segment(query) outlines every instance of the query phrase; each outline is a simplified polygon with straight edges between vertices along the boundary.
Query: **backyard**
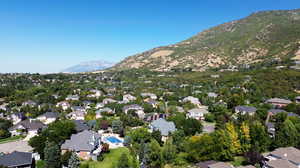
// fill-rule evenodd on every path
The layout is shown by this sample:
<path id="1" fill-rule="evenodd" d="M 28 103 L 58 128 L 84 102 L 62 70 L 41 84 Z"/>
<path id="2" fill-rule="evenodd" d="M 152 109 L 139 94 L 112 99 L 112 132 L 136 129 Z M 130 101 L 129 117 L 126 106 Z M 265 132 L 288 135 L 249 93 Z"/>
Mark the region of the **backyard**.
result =
<path id="1" fill-rule="evenodd" d="M 114 149 L 111 149 L 109 153 L 105 154 L 104 155 L 104 160 L 102 161 L 97 162 L 95 161 L 88 161 L 82 162 L 81 167 L 84 168 L 114 168 L 117 164 L 120 157 L 124 152 L 127 153 L 130 158 L 130 162 L 132 160 L 131 156 L 130 156 L 128 148 L 124 147 L 120 148 Z"/>

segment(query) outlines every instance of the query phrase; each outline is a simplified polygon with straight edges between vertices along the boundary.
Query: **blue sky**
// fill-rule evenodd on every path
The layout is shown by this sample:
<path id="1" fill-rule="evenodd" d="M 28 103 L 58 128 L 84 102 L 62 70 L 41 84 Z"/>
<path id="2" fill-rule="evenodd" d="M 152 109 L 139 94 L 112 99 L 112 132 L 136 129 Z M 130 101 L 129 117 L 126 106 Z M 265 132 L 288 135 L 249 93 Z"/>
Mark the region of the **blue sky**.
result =
<path id="1" fill-rule="evenodd" d="M 170 44 L 181 41 L 203 30 L 222 23 L 242 18 L 256 11 L 282 9 L 291 9 L 300 8 L 300 0 L 294 0 L 180 0 L 2 0 L 0 4 L 0 72 L 57 72 L 70 66 L 83 62 L 95 60 L 105 60 L 115 62 L 119 61 L 126 57 L 158 46 Z"/>

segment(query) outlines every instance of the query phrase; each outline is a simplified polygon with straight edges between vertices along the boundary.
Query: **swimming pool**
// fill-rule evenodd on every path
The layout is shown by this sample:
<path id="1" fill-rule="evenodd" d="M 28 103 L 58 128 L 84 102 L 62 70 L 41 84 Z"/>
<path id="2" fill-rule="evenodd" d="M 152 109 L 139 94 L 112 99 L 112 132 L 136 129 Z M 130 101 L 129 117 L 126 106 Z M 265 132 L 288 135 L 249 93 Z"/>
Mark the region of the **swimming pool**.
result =
<path id="1" fill-rule="evenodd" d="M 122 143 L 122 141 L 115 137 L 111 136 L 110 137 L 106 137 L 106 140 L 110 142 L 111 143 Z"/>

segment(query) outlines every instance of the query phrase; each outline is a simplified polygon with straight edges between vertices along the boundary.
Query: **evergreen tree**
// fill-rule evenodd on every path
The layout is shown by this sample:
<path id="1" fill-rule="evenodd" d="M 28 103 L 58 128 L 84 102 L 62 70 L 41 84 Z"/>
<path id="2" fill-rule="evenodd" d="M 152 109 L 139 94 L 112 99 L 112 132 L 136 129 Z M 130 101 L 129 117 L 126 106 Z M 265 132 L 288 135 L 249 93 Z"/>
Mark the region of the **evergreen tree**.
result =
<path id="1" fill-rule="evenodd" d="M 60 161 L 61 156 L 59 155 L 61 155 L 59 146 L 53 142 L 48 142 L 47 140 L 46 145 L 44 151 L 45 156 L 44 161 L 45 159 L 45 168 L 60 168 L 61 166 L 61 159 Z"/>
<path id="2" fill-rule="evenodd" d="M 154 138 L 161 146 L 163 144 L 161 132 L 158 130 L 154 130 L 151 134 L 152 138 Z"/>
<path id="3" fill-rule="evenodd" d="M 162 149 L 162 156 L 165 162 L 168 163 L 173 163 L 171 162 L 175 159 L 176 155 L 176 148 L 173 144 L 173 140 L 172 139 L 168 139 L 164 145 Z"/>
<path id="4" fill-rule="evenodd" d="M 267 151 L 271 143 L 270 137 L 269 136 L 264 125 L 263 126 L 260 122 L 256 121 L 257 122 L 254 122 L 250 128 L 250 135 L 252 148 L 254 148 L 254 150 L 259 152 L 263 152 Z"/>
<path id="5" fill-rule="evenodd" d="M 79 168 L 80 164 L 80 161 L 76 153 L 74 152 L 72 152 L 72 154 L 69 160 L 68 164 L 68 168 Z"/>
<path id="6" fill-rule="evenodd" d="M 299 133 L 297 129 L 293 123 L 293 122 L 288 119 L 287 120 L 283 122 L 283 123 L 276 132 L 275 141 L 276 146 L 279 147 L 296 146 L 299 140 L 298 139 L 298 135 Z"/>
<path id="7" fill-rule="evenodd" d="M 160 168 L 162 166 L 163 160 L 162 162 L 161 148 L 159 144 L 156 140 L 151 140 L 151 142 L 146 145 L 145 155 L 143 160 L 143 164 L 147 167 L 152 168 Z"/>

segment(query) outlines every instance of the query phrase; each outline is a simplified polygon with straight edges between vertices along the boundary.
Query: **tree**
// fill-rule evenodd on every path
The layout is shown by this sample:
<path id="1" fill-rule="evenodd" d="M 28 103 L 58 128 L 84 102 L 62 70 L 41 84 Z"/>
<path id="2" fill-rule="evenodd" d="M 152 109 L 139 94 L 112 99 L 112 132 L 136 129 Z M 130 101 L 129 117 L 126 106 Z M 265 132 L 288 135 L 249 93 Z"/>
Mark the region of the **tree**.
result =
<path id="1" fill-rule="evenodd" d="M 61 162 L 63 166 L 67 167 L 68 165 L 69 160 L 72 154 L 72 152 L 70 151 L 66 151 L 61 157 Z"/>
<path id="2" fill-rule="evenodd" d="M 128 156 L 125 152 L 123 153 L 122 154 L 118 162 L 117 167 L 118 168 L 130 168 Z"/>
<path id="3" fill-rule="evenodd" d="M 156 140 L 151 140 L 151 142 L 146 145 L 146 146 L 145 154 L 143 162 L 147 167 L 152 168 L 159 168 L 161 167 L 163 162 L 161 152 L 161 148 L 159 144 Z"/>
<path id="4" fill-rule="evenodd" d="M 163 144 L 161 132 L 159 130 L 155 130 L 151 133 L 151 137 L 154 138 L 161 146 Z"/>
<path id="5" fill-rule="evenodd" d="M 48 142 L 47 140 L 46 145 L 44 151 L 45 155 L 45 159 L 44 157 L 45 163 L 45 168 L 60 168 L 61 166 L 61 162 L 60 157 L 61 159 L 60 155 L 61 155 L 59 146 L 53 142 Z"/>
<path id="6" fill-rule="evenodd" d="M 264 159 L 264 158 L 259 152 L 250 150 L 250 151 L 245 153 L 244 155 L 247 160 L 247 162 L 251 164 L 252 165 L 258 164 L 262 162 Z"/>
<path id="7" fill-rule="evenodd" d="M 116 133 L 120 134 L 123 129 L 123 123 L 119 120 L 114 120 L 112 123 L 112 130 L 115 134 Z"/>
<path id="8" fill-rule="evenodd" d="M 79 168 L 80 164 L 80 162 L 79 158 L 75 152 L 72 152 L 72 154 L 68 162 L 68 168 Z"/>
<path id="9" fill-rule="evenodd" d="M 251 145 L 254 150 L 259 152 L 263 152 L 267 151 L 271 143 L 271 141 L 265 127 L 259 122 L 257 121 L 253 123 L 252 124 L 250 128 Z"/>
<path id="10" fill-rule="evenodd" d="M 167 140 L 162 149 L 162 155 L 163 159 L 165 162 L 166 163 L 172 163 L 176 156 L 176 147 L 174 146 L 172 138 L 171 138 Z"/>
<path id="11" fill-rule="evenodd" d="M 279 128 L 280 129 L 276 131 L 275 139 L 275 143 L 277 147 L 283 147 L 292 146 L 296 146 L 299 140 L 298 139 L 299 136 L 298 135 L 299 133 L 297 129 L 291 120 L 287 119 L 287 120 L 283 122 Z"/>
<path id="12" fill-rule="evenodd" d="M 241 149 L 242 153 L 244 153 L 248 151 L 251 147 L 250 129 L 248 124 L 244 122 L 243 122 L 240 128 L 240 137 Z"/>
<path id="13" fill-rule="evenodd" d="M 235 154 L 239 154 L 241 151 L 241 146 L 238 134 L 233 123 L 229 122 L 231 123 L 227 123 L 225 127 L 226 127 L 226 130 L 231 141 L 231 145 L 233 150 Z"/>

